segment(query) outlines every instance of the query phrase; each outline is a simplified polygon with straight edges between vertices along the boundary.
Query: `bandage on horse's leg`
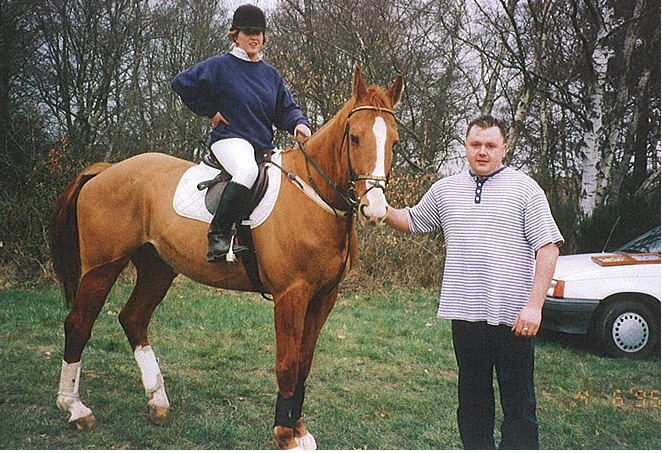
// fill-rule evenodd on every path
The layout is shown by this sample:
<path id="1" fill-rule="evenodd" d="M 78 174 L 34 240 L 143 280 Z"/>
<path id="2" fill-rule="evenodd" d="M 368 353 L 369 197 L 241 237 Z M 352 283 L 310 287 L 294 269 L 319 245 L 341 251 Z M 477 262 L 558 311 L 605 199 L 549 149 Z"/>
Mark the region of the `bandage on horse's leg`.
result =
<path id="1" fill-rule="evenodd" d="M 168 422 L 170 407 L 163 378 L 157 359 L 149 343 L 147 333 L 150 320 L 156 306 L 161 302 L 171 285 L 176 275 L 170 267 L 160 259 L 151 245 L 147 244 L 134 253 L 131 258 L 137 270 L 136 284 L 129 299 L 119 315 L 119 319 L 131 346 L 134 352 L 134 357 L 141 373 L 141 377 L 148 403 L 149 417 L 152 422 L 159 425 Z"/>
<path id="2" fill-rule="evenodd" d="M 69 422 L 71 426 L 79 430 L 90 429 L 96 425 L 96 419 L 89 408 L 82 403 L 78 391 L 80 382 L 81 362 L 77 362 L 69 364 L 63 360 L 62 365 L 57 403 L 58 408 L 70 414 Z"/>
<path id="3" fill-rule="evenodd" d="M 300 417 L 300 410 L 295 412 L 295 395 L 299 379 L 299 352 L 304 330 L 305 313 L 310 299 L 309 290 L 304 284 L 292 286 L 281 295 L 275 296 L 274 309 L 274 318 L 276 329 L 276 363 L 275 368 L 279 392 L 276 404 L 276 413 L 274 431 L 275 440 L 279 449 L 292 449 L 298 446 L 295 439 L 294 428 L 295 423 Z"/>
<path id="4" fill-rule="evenodd" d="M 335 304 L 339 290 L 336 287 L 330 294 L 315 300 L 311 301 L 306 312 L 306 317 L 304 331 L 300 351 L 299 378 L 299 384 L 295 392 L 296 405 L 298 413 L 298 417 L 294 427 L 295 438 L 299 447 L 306 450 L 315 450 L 317 446 L 316 442 L 311 433 L 307 431 L 301 417 L 303 405 L 305 398 L 305 383 L 309 374 L 312 364 L 313 356 L 320 333 L 327 319 Z"/>
<path id="5" fill-rule="evenodd" d="M 72 308 L 64 323 L 65 339 L 65 347 L 57 401 L 57 406 L 70 414 L 69 423 L 77 429 L 90 429 L 96 425 L 96 419 L 89 408 L 83 404 L 78 392 L 80 383 L 82 351 L 90 337 L 92 327 L 102 307 L 111 288 L 120 272 L 126 264 L 128 260 L 119 260 L 91 270 L 82 277 Z"/>

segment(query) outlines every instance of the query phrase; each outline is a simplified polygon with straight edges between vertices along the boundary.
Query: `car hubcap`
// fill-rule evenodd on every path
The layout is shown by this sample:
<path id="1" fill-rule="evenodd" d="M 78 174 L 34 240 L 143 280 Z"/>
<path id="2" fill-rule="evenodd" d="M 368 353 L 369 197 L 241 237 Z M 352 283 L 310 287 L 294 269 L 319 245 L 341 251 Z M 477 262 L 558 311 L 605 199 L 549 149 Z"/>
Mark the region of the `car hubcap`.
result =
<path id="1" fill-rule="evenodd" d="M 615 321 L 612 328 L 612 337 L 615 343 L 620 350 L 630 353 L 638 352 L 645 347 L 649 338 L 649 328 L 647 322 L 641 315 L 631 312 L 620 314 Z"/>

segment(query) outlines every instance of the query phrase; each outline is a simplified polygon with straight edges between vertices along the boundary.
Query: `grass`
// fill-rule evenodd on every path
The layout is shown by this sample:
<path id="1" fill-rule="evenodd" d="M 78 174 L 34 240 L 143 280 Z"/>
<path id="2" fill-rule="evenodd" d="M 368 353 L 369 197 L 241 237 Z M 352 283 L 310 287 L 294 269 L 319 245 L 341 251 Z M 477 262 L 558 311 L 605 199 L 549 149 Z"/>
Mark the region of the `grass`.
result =
<path id="1" fill-rule="evenodd" d="M 273 360 L 275 351 L 271 303 L 255 295 L 221 291 L 182 280 L 175 285 L 155 314 L 150 329 L 151 341 L 160 361 L 173 410 L 167 427 L 152 426 L 147 417 L 146 403 L 135 361 L 116 317 L 131 289 L 128 284 L 117 285 L 99 317 L 83 357 L 81 393 L 84 402 L 93 409 L 100 424 L 90 432 L 75 432 L 67 427 L 67 416 L 55 407 L 63 344 L 62 323 L 67 313 L 58 288 L 0 290 L 0 449 L 273 449 L 271 434 L 276 393 Z M 437 289 L 393 290 L 379 294 L 343 293 L 322 334 L 308 385 L 304 416 L 321 449 L 461 449 L 455 422 L 457 376 L 448 322 L 435 320 Z M 660 449 L 660 357 L 639 361 L 599 358 L 574 337 L 545 335 L 538 341 L 536 371 L 541 443 L 543 449 Z"/>

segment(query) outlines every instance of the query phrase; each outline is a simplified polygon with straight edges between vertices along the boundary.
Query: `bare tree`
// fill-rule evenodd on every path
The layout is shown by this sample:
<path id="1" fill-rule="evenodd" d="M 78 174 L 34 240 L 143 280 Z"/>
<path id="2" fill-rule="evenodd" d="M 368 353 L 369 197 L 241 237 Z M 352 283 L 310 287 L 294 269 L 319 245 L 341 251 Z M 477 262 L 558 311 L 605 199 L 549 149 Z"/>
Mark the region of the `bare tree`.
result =
<path id="1" fill-rule="evenodd" d="M 460 50 L 458 34 L 458 22 L 462 19 L 463 2 L 454 0 L 390 0 L 382 2 L 359 0 L 352 2 L 341 0 L 283 0 L 271 19 L 274 24 L 274 39 L 268 45 L 267 56 L 283 73 L 314 122 L 319 125 L 331 116 L 349 94 L 349 80 L 353 65 L 360 65 L 367 78 L 378 84 L 385 84 L 394 73 L 405 74 L 407 87 L 399 110 L 401 141 L 394 166 L 418 170 L 437 170 L 445 162 L 457 140 L 455 132 L 459 117 L 464 120 L 464 103 L 455 84 L 462 80 L 458 62 Z"/>
<path id="2" fill-rule="evenodd" d="M 624 171 L 618 167 L 628 166 L 632 151 L 623 148 L 628 131 L 628 124 L 632 119 L 632 107 L 636 94 L 648 92 L 648 71 L 633 63 L 632 59 L 637 43 L 649 42 L 653 38 L 653 34 L 637 25 L 646 14 L 659 13 L 659 5 L 654 9 L 651 2 L 636 0 L 634 8 L 617 13 L 614 7 L 619 5 L 606 1 L 590 1 L 583 5 L 576 1 L 572 2 L 572 22 L 581 47 L 583 73 L 587 76 L 585 109 L 582 113 L 585 127 L 582 147 L 580 151 L 582 176 L 581 211 L 585 216 L 590 216 L 596 207 L 602 206 L 608 202 L 610 194 L 618 193 Z"/>

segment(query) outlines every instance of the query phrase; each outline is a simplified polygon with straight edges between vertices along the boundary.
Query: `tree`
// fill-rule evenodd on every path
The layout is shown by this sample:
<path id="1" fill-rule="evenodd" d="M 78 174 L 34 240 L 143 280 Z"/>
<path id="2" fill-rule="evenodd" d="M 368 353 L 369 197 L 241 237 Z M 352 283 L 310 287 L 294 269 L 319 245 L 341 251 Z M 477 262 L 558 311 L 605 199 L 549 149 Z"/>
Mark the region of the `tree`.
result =
<path id="1" fill-rule="evenodd" d="M 141 20 L 147 1 L 121 0 L 89 1 L 85 0 L 41 0 L 35 3 L 31 18 L 41 43 L 35 56 L 37 61 L 30 74 L 32 86 L 39 92 L 41 101 L 49 110 L 62 132 L 67 137 L 73 159 L 90 160 L 108 158 L 107 131 L 119 100 L 113 97 L 116 82 L 124 80 L 130 41 L 126 39 Z M 98 145 L 105 145 L 105 150 L 98 150 Z"/>
<path id="2" fill-rule="evenodd" d="M 406 89 L 397 113 L 401 140 L 393 164 L 392 194 L 411 204 L 437 177 L 457 172 L 466 165 L 461 145 L 468 120 L 488 111 L 510 122 L 508 163 L 532 175 L 547 192 L 554 213 L 571 245 L 574 233 L 600 237 L 599 224 L 612 224 L 619 215 L 632 223 L 659 222 L 660 153 L 660 4 L 653 0 L 498 0 L 494 1 L 434 0 L 280 0 L 269 12 L 265 60 L 278 68 L 315 128 L 326 122 L 349 96 L 352 70 L 358 64 L 369 81 L 385 86 L 397 72 L 405 75 Z M 44 267 L 43 233 L 54 197 L 75 172 L 95 160 L 117 161 L 141 152 L 157 150 L 195 161 L 207 150 L 208 121 L 189 112 L 170 88 L 171 79 L 181 70 L 230 47 L 225 37 L 229 24 L 227 4 L 216 0 L 35 0 L 0 0 L 0 176 L 3 182 L 0 192 L 0 259 L 30 270 L 29 261 Z M 26 204 L 33 206 L 30 219 L 18 207 Z M 276 136 L 279 146 L 292 145 L 283 134 Z"/>
<path id="3" fill-rule="evenodd" d="M 364 0 L 349 3 L 343 0 L 320 1 L 310 0 L 284 0 L 270 19 L 273 24 L 273 38 L 269 38 L 266 52 L 268 60 L 279 68 L 306 111 L 316 125 L 320 125 L 334 114 L 350 93 L 350 79 L 353 66 L 360 65 L 364 74 L 374 83 L 384 85 L 396 73 L 407 74 L 407 86 L 399 111 L 401 140 L 396 158 L 396 167 L 402 165 L 415 171 L 438 170 L 448 157 L 457 139 L 455 131 L 458 122 L 464 119 L 464 104 L 456 86 L 461 80 L 458 62 L 461 50 L 457 33 L 447 35 L 446 31 L 457 31 L 461 19 L 464 2 L 453 0 L 442 1 L 394 0 L 379 2 Z"/>

